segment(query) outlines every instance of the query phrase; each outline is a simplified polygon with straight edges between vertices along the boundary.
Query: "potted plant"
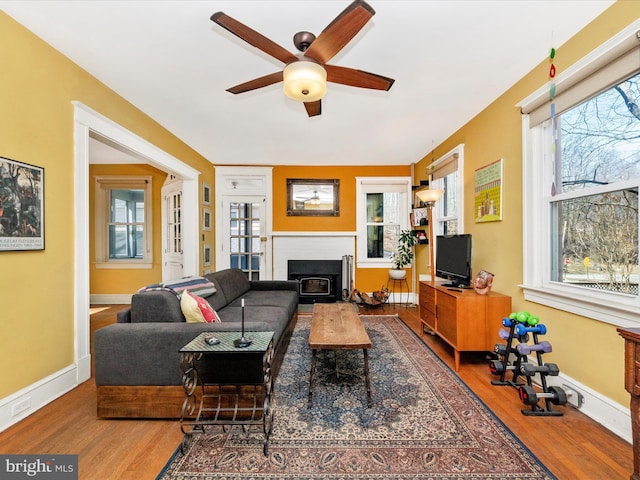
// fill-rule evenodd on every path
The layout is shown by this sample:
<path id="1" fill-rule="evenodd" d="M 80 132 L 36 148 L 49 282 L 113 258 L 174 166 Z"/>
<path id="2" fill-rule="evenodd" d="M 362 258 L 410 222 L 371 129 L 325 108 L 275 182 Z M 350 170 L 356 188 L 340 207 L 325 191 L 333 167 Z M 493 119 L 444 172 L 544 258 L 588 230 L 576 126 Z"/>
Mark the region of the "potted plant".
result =
<path id="1" fill-rule="evenodd" d="M 392 257 L 394 268 L 389 270 L 389 277 L 397 279 L 402 279 L 406 277 L 406 271 L 404 267 L 410 264 L 413 258 L 413 247 L 418 243 L 418 239 L 411 230 L 401 230 L 398 240 L 397 248 Z"/>

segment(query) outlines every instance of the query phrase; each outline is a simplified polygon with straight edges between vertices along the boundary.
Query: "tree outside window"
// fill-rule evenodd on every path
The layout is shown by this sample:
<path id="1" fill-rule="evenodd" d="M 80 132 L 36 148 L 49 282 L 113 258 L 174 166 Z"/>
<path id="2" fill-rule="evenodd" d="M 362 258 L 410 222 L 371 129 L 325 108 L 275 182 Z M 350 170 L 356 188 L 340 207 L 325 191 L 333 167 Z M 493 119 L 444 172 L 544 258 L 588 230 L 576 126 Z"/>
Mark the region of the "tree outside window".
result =
<path id="1" fill-rule="evenodd" d="M 551 187 L 551 280 L 587 288 L 638 295 L 638 191 L 640 182 L 640 73 L 630 78 L 556 117 L 553 131 L 557 139 L 556 146 L 554 176 Z"/>

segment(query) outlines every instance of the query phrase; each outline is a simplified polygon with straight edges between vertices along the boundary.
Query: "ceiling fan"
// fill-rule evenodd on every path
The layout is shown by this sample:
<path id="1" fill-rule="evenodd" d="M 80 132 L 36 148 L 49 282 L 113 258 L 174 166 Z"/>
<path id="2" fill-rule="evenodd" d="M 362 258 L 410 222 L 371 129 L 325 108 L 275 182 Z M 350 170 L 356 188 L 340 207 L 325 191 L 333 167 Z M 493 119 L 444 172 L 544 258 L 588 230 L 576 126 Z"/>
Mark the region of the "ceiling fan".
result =
<path id="1" fill-rule="evenodd" d="M 313 190 L 313 196 L 305 198 L 297 197 L 296 200 L 300 201 L 305 204 L 310 203 L 308 204 L 316 205 L 320 203 L 320 197 L 317 190 Z"/>
<path id="2" fill-rule="evenodd" d="M 211 20 L 246 42 L 285 64 L 284 70 L 251 80 L 227 89 L 229 93 L 237 94 L 257 89 L 283 81 L 285 94 L 291 98 L 303 102 L 309 117 L 321 115 L 321 99 L 326 92 L 326 81 L 356 87 L 388 91 L 394 83 L 394 79 L 356 69 L 327 64 L 366 24 L 375 13 L 374 9 L 362 0 L 355 0 L 332 21 L 317 37 L 309 32 L 297 32 L 293 38 L 294 44 L 301 54 L 295 55 L 266 37 L 222 12 L 216 12 L 211 16 Z"/>

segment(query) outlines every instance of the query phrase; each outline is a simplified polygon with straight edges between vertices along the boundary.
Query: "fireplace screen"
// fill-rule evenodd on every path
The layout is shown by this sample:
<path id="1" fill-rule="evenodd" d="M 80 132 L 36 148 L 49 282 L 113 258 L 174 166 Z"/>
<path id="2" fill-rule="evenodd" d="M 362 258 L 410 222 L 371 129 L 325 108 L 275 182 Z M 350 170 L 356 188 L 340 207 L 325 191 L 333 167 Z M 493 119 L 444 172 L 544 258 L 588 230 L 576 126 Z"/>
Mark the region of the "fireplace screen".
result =
<path id="1" fill-rule="evenodd" d="M 327 296 L 331 294 L 331 287 L 330 289 L 331 281 L 329 278 L 323 277 L 308 277 L 300 279 L 300 295 L 311 295 L 316 296 L 321 295 L 325 295 Z"/>

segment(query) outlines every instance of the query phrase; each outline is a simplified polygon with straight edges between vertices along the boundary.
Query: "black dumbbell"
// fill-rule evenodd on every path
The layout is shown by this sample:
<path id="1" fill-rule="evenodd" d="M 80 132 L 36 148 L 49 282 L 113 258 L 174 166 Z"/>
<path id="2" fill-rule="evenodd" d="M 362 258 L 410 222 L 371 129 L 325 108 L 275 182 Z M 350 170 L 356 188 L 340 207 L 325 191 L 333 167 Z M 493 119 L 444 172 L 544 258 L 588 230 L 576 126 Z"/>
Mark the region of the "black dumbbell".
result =
<path id="1" fill-rule="evenodd" d="M 499 360 L 492 360 L 489 366 L 491 373 L 495 375 L 499 375 L 505 371 L 509 370 L 513 370 L 516 368 L 512 365 L 506 364 L 503 362 Z"/>
<path id="2" fill-rule="evenodd" d="M 535 365 L 530 363 L 523 363 L 520 367 L 521 373 L 526 376 L 532 376 L 538 373 L 553 376 L 559 375 L 559 367 L 554 363 L 546 363 L 540 366 Z"/>
<path id="3" fill-rule="evenodd" d="M 507 346 L 504 344 L 495 344 L 494 348 L 494 352 L 498 355 L 500 356 L 504 356 L 508 353 L 507 350 Z"/>
<path id="4" fill-rule="evenodd" d="M 520 386 L 518 391 L 520 399 L 525 405 L 536 405 L 539 399 L 544 398 L 548 398 L 554 405 L 563 405 L 567 403 L 567 397 L 565 391 L 559 387 L 549 387 L 548 392 L 536 392 L 532 386 L 524 385 L 525 386 Z"/>

